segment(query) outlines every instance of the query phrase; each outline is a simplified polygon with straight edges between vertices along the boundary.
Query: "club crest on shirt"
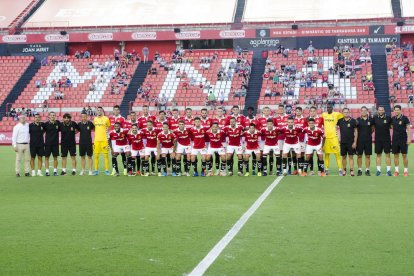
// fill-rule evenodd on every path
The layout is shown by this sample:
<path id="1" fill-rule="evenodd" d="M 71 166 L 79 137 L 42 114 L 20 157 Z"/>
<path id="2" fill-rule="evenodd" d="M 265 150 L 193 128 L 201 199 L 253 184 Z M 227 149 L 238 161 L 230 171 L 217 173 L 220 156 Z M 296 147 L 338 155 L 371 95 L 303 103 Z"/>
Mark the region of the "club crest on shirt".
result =
<path id="1" fill-rule="evenodd" d="M 388 121 L 384 120 L 384 124 L 388 123 L 386 122 Z"/>
<path id="2" fill-rule="evenodd" d="M 350 126 L 349 122 L 347 126 L 350 127 Z"/>
<path id="3" fill-rule="evenodd" d="M 402 125 L 402 121 L 399 121 L 399 124 Z"/>

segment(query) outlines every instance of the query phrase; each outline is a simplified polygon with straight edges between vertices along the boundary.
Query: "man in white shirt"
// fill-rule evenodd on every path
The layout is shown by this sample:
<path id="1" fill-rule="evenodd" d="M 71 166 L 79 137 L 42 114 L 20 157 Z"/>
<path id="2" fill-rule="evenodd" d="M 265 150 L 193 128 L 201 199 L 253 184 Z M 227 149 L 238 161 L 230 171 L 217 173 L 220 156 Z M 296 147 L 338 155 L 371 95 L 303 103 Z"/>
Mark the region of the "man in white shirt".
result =
<path id="1" fill-rule="evenodd" d="M 19 123 L 13 128 L 12 143 L 13 148 L 16 153 L 16 161 L 15 168 L 17 177 L 20 177 L 20 172 L 21 160 L 24 159 L 25 171 L 25 176 L 30 176 L 30 158 L 31 160 L 29 143 L 30 143 L 29 125 L 26 121 L 26 116 L 23 114 L 19 116 Z"/>

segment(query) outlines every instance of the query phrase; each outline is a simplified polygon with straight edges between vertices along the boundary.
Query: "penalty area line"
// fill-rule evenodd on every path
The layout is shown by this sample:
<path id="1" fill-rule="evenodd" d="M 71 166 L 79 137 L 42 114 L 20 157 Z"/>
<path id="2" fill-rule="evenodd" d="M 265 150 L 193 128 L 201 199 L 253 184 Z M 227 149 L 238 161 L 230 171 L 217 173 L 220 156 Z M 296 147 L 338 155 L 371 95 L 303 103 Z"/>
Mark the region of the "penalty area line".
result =
<path id="1" fill-rule="evenodd" d="M 226 234 L 211 250 L 198 264 L 187 276 L 199 276 L 204 274 L 211 265 L 243 227 L 249 219 L 257 210 L 266 199 L 271 193 L 276 186 L 280 183 L 284 176 L 278 176 L 272 183 L 251 206 L 239 219 Z"/>

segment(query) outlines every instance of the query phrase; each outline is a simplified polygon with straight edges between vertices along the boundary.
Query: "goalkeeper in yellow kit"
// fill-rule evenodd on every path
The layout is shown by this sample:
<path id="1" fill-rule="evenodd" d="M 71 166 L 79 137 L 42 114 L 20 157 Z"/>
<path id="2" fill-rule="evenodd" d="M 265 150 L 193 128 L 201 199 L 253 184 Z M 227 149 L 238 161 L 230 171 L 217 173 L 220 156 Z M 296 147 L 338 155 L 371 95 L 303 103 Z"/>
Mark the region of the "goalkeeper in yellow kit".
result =
<path id="1" fill-rule="evenodd" d="M 341 113 L 333 111 L 333 106 L 328 104 L 327 112 L 322 113 L 322 117 L 324 121 L 325 140 L 324 147 L 326 176 L 329 174 L 330 154 L 334 154 L 337 162 L 339 175 L 343 176 L 342 175 L 342 164 L 340 154 L 340 147 L 337 132 L 337 123 L 339 119 L 343 118 L 343 115 Z"/>
<path id="2" fill-rule="evenodd" d="M 110 127 L 110 122 L 109 118 L 104 115 L 103 107 L 97 107 L 97 116 L 95 117 L 93 122 L 95 126 L 94 149 L 94 156 L 95 170 L 94 175 L 98 175 L 100 153 L 104 154 L 105 175 L 109 175 L 109 161 L 108 152 L 109 148 L 107 132 Z"/>

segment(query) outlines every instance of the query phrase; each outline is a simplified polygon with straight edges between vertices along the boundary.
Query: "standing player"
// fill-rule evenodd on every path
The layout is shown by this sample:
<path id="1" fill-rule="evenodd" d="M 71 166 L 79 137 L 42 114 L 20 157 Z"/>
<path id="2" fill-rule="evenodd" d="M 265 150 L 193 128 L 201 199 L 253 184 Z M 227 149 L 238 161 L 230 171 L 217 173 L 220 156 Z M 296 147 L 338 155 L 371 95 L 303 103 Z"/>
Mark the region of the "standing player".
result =
<path id="1" fill-rule="evenodd" d="M 141 159 L 145 159 L 145 151 L 144 142 L 143 144 L 144 137 L 143 133 L 139 130 L 137 124 L 132 124 L 131 129 L 128 135 L 127 136 L 129 143 L 131 146 L 131 170 L 128 175 L 134 176 L 136 175 L 140 176 L 141 174 L 140 169 L 140 165 Z M 137 166 L 135 166 L 135 163 L 137 163 Z M 137 168 L 137 170 L 134 169 Z"/>
<path id="2" fill-rule="evenodd" d="M 232 114 L 228 116 L 227 121 L 228 119 L 227 124 L 228 126 L 230 123 L 231 118 L 235 118 L 237 125 L 244 127 L 245 123 L 245 116 L 240 114 L 240 110 L 239 106 L 235 105 L 232 108 Z"/>
<path id="3" fill-rule="evenodd" d="M 125 153 L 126 156 L 129 160 L 130 154 L 130 146 L 128 142 L 127 136 L 129 131 L 121 129 L 121 123 L 117 122 L 114 124 L 114 128 L 109 134 L 109 138 L 111 142 L 112 158 L 112 165 L 115 172 L 114 176 L 119 176 L 119 171 L 117 161 L 117 156 L 122 153 Z M 129 166 L 130 168 L 130 163 Z"/>
<path id="4" fill-rule="evenodd" d="M 66 175 L 67 156 L 69 152 L 71 157 L 72 171 L 71 175 L 73 176 L 76 175 L 76 141 L 75 136 L 79 126 L 75 122 L 71 121 L 71 116 L 68 112 L 63 115 L 63 121 L 60 125 L 61 137 L 61 146 L 62 168 L 61 174 L 62 176 Z"/>
<path id="5" fill-rule="evenodd" d="M 249 170 L 249 164 L 250 156 L 251 156 L 255 155 L 259 161 L 257 165 L 259 172 L 260 172 L 262 166 L 261 163 L 259 141 L 261 136 L 260 132 L 257 131 L 254 123 L 251 123 L 248 130 L 244 132 L 243 136 L 244 140 L 243 144 L 244 158 L 245 175 L 243 176 L 248 176 L 250 175 Z M 256 167 L 256 163 L 255 165 L 256 160 L 252 158 L 252 169 Z"/>
<path id="6" fill-rule="evenodd" d="M 138 125 L 139 129 L 143 129 L 147 127 L 147 122 L 150 121 L 154 122 L 156 118 L 153 116 L 149 114 L 149 107 L 146 105 L 144 105 L 143 108 L 143 114 L 138 119 Z"/>
<path id="7" fill-rule="evenodd" d="M 374 116 L 375 134 L 375 143 L 376 163 L 377 169 L 376 176 L 381 176 L 381 165 L 382 153 L 385 153 L 386 171 L 387 176 L 392 176 L 391 169 L 391 160 L 390 156 L 391 148 L 391 138 L 390 134 L 391 122 L 391 117 L 385 114 L 385 109 L 380 105 L 377 109 L 377 115 Z"/>
<path id="8" fill-rule="evenodd" d="M 104 155 L 105 174 L 109 176 L 109 164 L 108 147 L 109 149 L 108 140 L 108 130 L 111 125 L 109 119 L 104 114 L 103 107 L 97 107 L 97 115 L 94 119 L 93 123 L 95 127 L 95 133 L 93 150 L 94 154 L 94 160 L 95 170 L 94 174 L 96 177 L 99 173 L 98 168 L 99 170 L 99 162 L 100 154 Z"/>
<path id="9" fill-rule="evenodd" d="M 45 140 L 45 163 L 46 171 L 45 175 L 50 177 L 49 168 L 49 160 L 51 153 L 53 156 L 53 166 L 54 170 L 53 175 L 58 177 L 57 168 L 58 164 L 59 148 L 59 141 L 60 121 L 56 120 L 56 116 L 55 112 L 49 112 L 49 121 L 44 124 L 45 132 L 46 133 Z"/>
<path id="10" fill-rule="evenodd" d="M 153 126 L 153 122 L 151 121 L 147 121 L 146 123 L 147 127 L 144 129 L 142 131 L 144 135 L 145 143 L 145 160 L 142 165 L 143 174 L 144 176 L 155 175 L 155 164 L 157 164 L 158 171 L 160 174 L 161 168 L 161 164 L 158 158 L 157 157 L 157 140 L 158 132 Z M 151 158 L 151 173 L 149 173 L 149 168 L 150 156 Z"/>
<path id="11" fill-rule="evenodd" d="M 259 122 L 254 114 L 254 107 L 250 106 L 247 110 L 247 115 L 245 118 L 245 123 L 244 127 L 247 131 L 249 128 L 250 124 L 252 124 L 252 122 L 255 126 L 255 129 L 259 131 L 261 130 L 261 125 L 260 127 Z M 257 160 L 255 152 L 252 152 L 252 175 L 256 175 L 256 170 Z M 259 147 L 261 150 L 261 144 L 260 146 L 261 139 L 259 139 Z"/>
<path id="12" fill-rule="evenodd" d="M 125 120 L 122 126 L 123 129 L 130 130 L 134 124 L 138 126 L 139 122 L 138 123 L 136 112 L 132 111 L 131 111 L 129 115 L 130 119 L 129 120 Z"/>
<path id="13" fill-rule="evenodd" d="M 323 129 L 315 125 L 315 119 L 309 117 L 307 124 L 308 126 L 304 129 L 303 134 L 307 135 L 306 150 L 305 149 L 306 158 L 304 161 L 302 176 L 307 176 L 307 172 L 306 174 L 308 163 L 313 157 L 314 152 L 316 152 L 318 159 L 318 176 L 325 176 L 324 168 L 323 151 L 323 145 L 324 133 Z"/>
<path id="14" fill-rule="evenodd" d="M 370 158 L 372 154 L 372 133 L 374 129 L 374 122 L 373 118 L 368 115 L 368 110 L 364 105 L 361 109 L 361 116 L 357 120 L 358 135 L 357 144 L 357 148 L 358 160 L 357 158 L 358 171 L 357 176 L 362 176 L 362 155 L 365 154 L 365 175 L 370 177 Z"/>
<path id="15" fill-rule="evenodd" d="M 227 118 L 228 117 L 224 116 L 224 112 L 222 107 L 217 107 L 216 110 L 216 115 L 213 119 L 213 121 L 218 122 L 219 129 L 223 129 L 227 124 Z"/>
<path id="16" fill-rule="evenodd" d="M 176 176 L 176 162 L 175 158 L 174 149 L 176 145 L 176 138 L 173 132 L 170 131 L 168 122 L 164 122 L 162 127 L 162 131 L 158 133 L 157 140 L 157 146 L 158 156 L 161 156 L 160 160 L 161 164 L 161 168 L 164 172 L 163 175 L 166 176 L 168 175 L 168 170 L 169 162 L 167 162 L 167 155 L 170 155 L 172 160 L 172 176 Z M 159 173 L 160 175 L 160 170 Z"/>
<path id="17" fill-rule="evenodd" d="M 216 170 L 214 175 L 219 176 L 217 175 L 226 176 L 226 154 L 225 149 L 223 145 L 223 141 L 225 141 L 225 136 L 224 132 L 219 129 L 218 122 L 213 122 L 211 129 L 206 132 L 208 144 L 208 148 L 206 158 L 206 168 L 208 172 L 207 176 L 213 176 L 212 169 L 212 156 L 215 155 Z M 217 170 L 218 165 L 220 165 L 221 160 L 221 166 Z M 218 159 L 217 157 L 218 154 Z"/>
<path id="18" fill-rule="evenodd" d="M 230 125 L 225 128 L 224 131 L 228 140 L 226 152 L 227 166 L 230 176 L 234 175 L 233 174 L 234 161 L 233 154 L 236 154 L 238 158 L 238 175 L 241 176 L 243 175 L 242 170 L 243 172 L 243 150 L 241 144 L 241 140 L 243 133 L 243 126 L 236 124 L 236 118 L 232 117 L 230 120 Z"/>
<path id="19" fill-rule="evenodd" d="M 408 147 L 411 142 L 411 127 L 409 119 L 401 113 L 401 105 L 394 105 L 394 112 L 395 116 L 392 117 L 391 121 L 391 125 L 393 130 L 392 141 L 392 151 L 394 155 L 394 161 L 395 169 L 394 176 L 399 176 L 399 154 L 402 154 L 404 169 L 404 176 L 407 177 L 408 175 L 408 159 L 407 155 L 408 151 Z"/>
<path id="20" fill-rule="evenodd" d="M 276 159 L 280 157 L 280 150 L 278 141 L 279 133 L 278 129 L 274 127 L 274 121 L 272 118 L 268 118 L 265 128 L 262 128 L 261 133 L 262 139 L 264 142 L 263 150 L 262 165 L 263 176 L 267 176 L 267 157 L 269 154 L 274 155 L 276 155 Z"/>
<path id="21" fill-rule="evenodd" d="M 193 126 L 194 128 L 194 123 L 195 119 L 192 115 L 192 109 L 190 108 L 186 108 L 186 114 L 184 118 L 185 126 L 188 129 L 192 128 Z"/>
<path id="22" fill-rule="evenodd" d="M 324 125 L 324 123 L 323 118 L 318 116 L 317 113 L 317 108 L 314 106 L 312 106 L 309 111 L 309 115 L 307 119 L 313 118 L 315 121 L 316 128 L 317 127 L 323 129 Z M 310 175 L 313 175 L 314 173 L 314 167 L 313 152 L 312 155 L 310 159 L 307 163 L 310 170 Z"/>
<path id="23" fill-rule="evenodd" d="M 111 123 L 111 129 L 114 129 L 114 125 L 116 122 L 120 123 L 121 128 L 124 128 L 125 120 L 125 118 L 124 117 L 120 115 L 120 109 L 119 105 L 115 105 L 113 108 L 113 115 L 109 117 L 109 119 Z M 124 169 L 124 175 L 127 175 L 127 159 L 125 153 L 121 153 L 122 161 Z M 115 173 L 115 170 L 113 168 L 112 175 L 116 174 Z"/>
<path id="24" fill-rule="evenodd" d="M 191 140 L 189 131 L 186 129 L 184 120 L 180 120 L 178 124 L 178 128 L 174 133 L 176 137 L 177 142 L 176 147 L 176 151 L 175 149 L 176 154 L 177 176 L 181 176 L 181 155 L 186 155 L 187 157 L 185 161 L 184 159 L 184 175 L 189 176 L 190 176 L 189 171 L 189 169 L 191 165 L 190 161 L 191 159 Z"/>
<path id="25" fill-rule="evenodd" d="M 176 108 L 175 107 L 172 111 L 172 116 L 168 118 L 169 126 L 169 127 L 171 131 L 175 131 L 177 130 L 179 125 L 179 120 L 180 122 L 181 118 L 179 115 L 178 109 Z"/>
<path id="26" fill-rule="evenodd" d="M 201 109 L 201 125 L 206 129 L 210 129 L 210 128 L 212 124 L 212 122 L 210 118 L 208 118 L 208 112 L 206 108 L 202 108 L 204 109 Z"/>
<path id="27" fill-rule="evenodd" d="M 325 171 L 327 175 L 329 174 L 330 154 L 334 154 L 335 156 L 338 168 L 338 174 L 342 177 L 342 165 L 340 155 L 340 151 L 339 142 L 337 134 L 337 123 L 339 119 L 343 118 L 343 115 L 341 113 L 333 111 L 333 106 L 329 104 L 327 107 L 327 112 L 322 113 L 322 117 L 324 121 L 325 140 L 324 144 L 325 162 Z"/>
<path id="28" fill-rule="evenodd" d="M 165 111 L 159 111 L 159 113 L 158 117 L 155 121 L 154 123 L 154 127 L 160 132 L 163 130 L 163 126 L 166 122 L 168 125 L 168 121 L 165 115 Z"/>
<path id="29" fill-rule="evenodd" d="M 298 172 L 298 168 L 299 166 L 299 170 L 303 171 L 303 165 L 305 157 L 305 135 L 303 132 L 299 133 L 299 140 L 301 153 L 301 157 L 300 158 L 296 157 L 296 154 L 293 155 L 292 159 L 294 167 L 294 173 L 292 174 L 296 175 Z M 302 115 L 303 111 L 301 107 L 296 107 L 295 111 L 295 115 L 294 122 L 295 126 L 303 130 L 306 126 L 306 120 Z"/>
<path id="30" fill-rule="evenodd" d="M 81 170 L 80 175 L 85 175 L 86 159 L 86 154 L 88 157 L 88 163 L 89 175 L 93 175 L 92 168 L 92 157 L 93 153 L 92 136 L 92 132 L 95 128 L 93 123 L 88 120 L 88 116 L 86 112 L 81 112 L 81 120 L 78 124 L 78 129 L 80 134 L 79 137 L 79 154 L 81 157 Z"/>
<path id="31" fill-rule="evenodd" d="M 35 118 L 33 123 L 29 124 L 30 144 L 30 150 L 31 158 L 30 163 L 32 171 L 32 176 L 36 176 L 35 167 L 35 160 L 37 155 L 38 165 L 37 176 L 43 176 L 42 171 L 42 159 L 45 154 L 44 131 L 44 125 L 41 121 L 41 118 L 39 114 L 35 114 Z"/>
<path id="32" fill-rule="evenodd" d="M 193 145 L 191 153 L 191 160 L 194 171 L 193 177 L 197 177 L 198 175 L 198 154 L 202 155 L 201 156 L 202 162 L 202 167 L 201 176 L 203 177 L 205 176 L 206 164 L 206 156 L 207 152 L 206 145 L 206 129 L 201 126 L 201 120 L 199 117 L 195 117 L 197 118 L 194 118 L 194 127 L 192 127 L 189 131 L 191 135 L 191 137 L 193 141 Z"/>
<path id="33" fill-rule="evenodd" d="M 278 128 L 282 128 L 287 126 L 287 120 L 289 116 L 285 113 L 285 109 L 283 104 L 279 104 L 277 112 L 277 116 L 273 119 L 276 121 L 275 126 Z M 282 171 L 282 157 L 277 157 L 276 160 L 277 176 L 281 175 Z M 285 137 L 283 132 L 279 132 L 278 141 L 278 145 L 280 150 L 282 151 L 284 143 Z M 269 157 L 269 162 L 270 168 L 269 172 L 271 176 L 272 173 L 273 167 L 273 157 Z M 290 169 L 291 159 L 292 158 L 288 157 L 289 171 L 290 173 Z"/>
<path id="34" fill-rule="evenodd" d="M 294 119 L 293 117 L 289 117 L 287 121 L 287 126 L 279 129 L 283 134 L 285 138 L 283 145 L 283 156 L 282 154 L 283 162 L 283 174 L 285 177 L 288 173 L 287 169 L 288 163 L 288 156 L 291 150 L 293 150 L 296 154 L 299 159 L 301 156 L 301 152 L 299 140 L 299 134 L 304 130 L 294 125 Z M 301 170 L 297 173 L 301 174 Z"/>
<path id="35" fill-rule="evenodd" d="M 350 174 L 352 176 L 354 176 L 354 161 L 353 156 L 355 152 L 357 146 L 358 134 L 357 121 L 350 117 L 350 113 L 348 108 L 344 108 L 342 111 L 344 117 L 338 120 L 337 124 L 339 128 L 340 132 L 340 153 L 342 158 L 343 172 L 343 176 L 346 176 L 347 170 L 347 155 L 349 160 Z"/>

